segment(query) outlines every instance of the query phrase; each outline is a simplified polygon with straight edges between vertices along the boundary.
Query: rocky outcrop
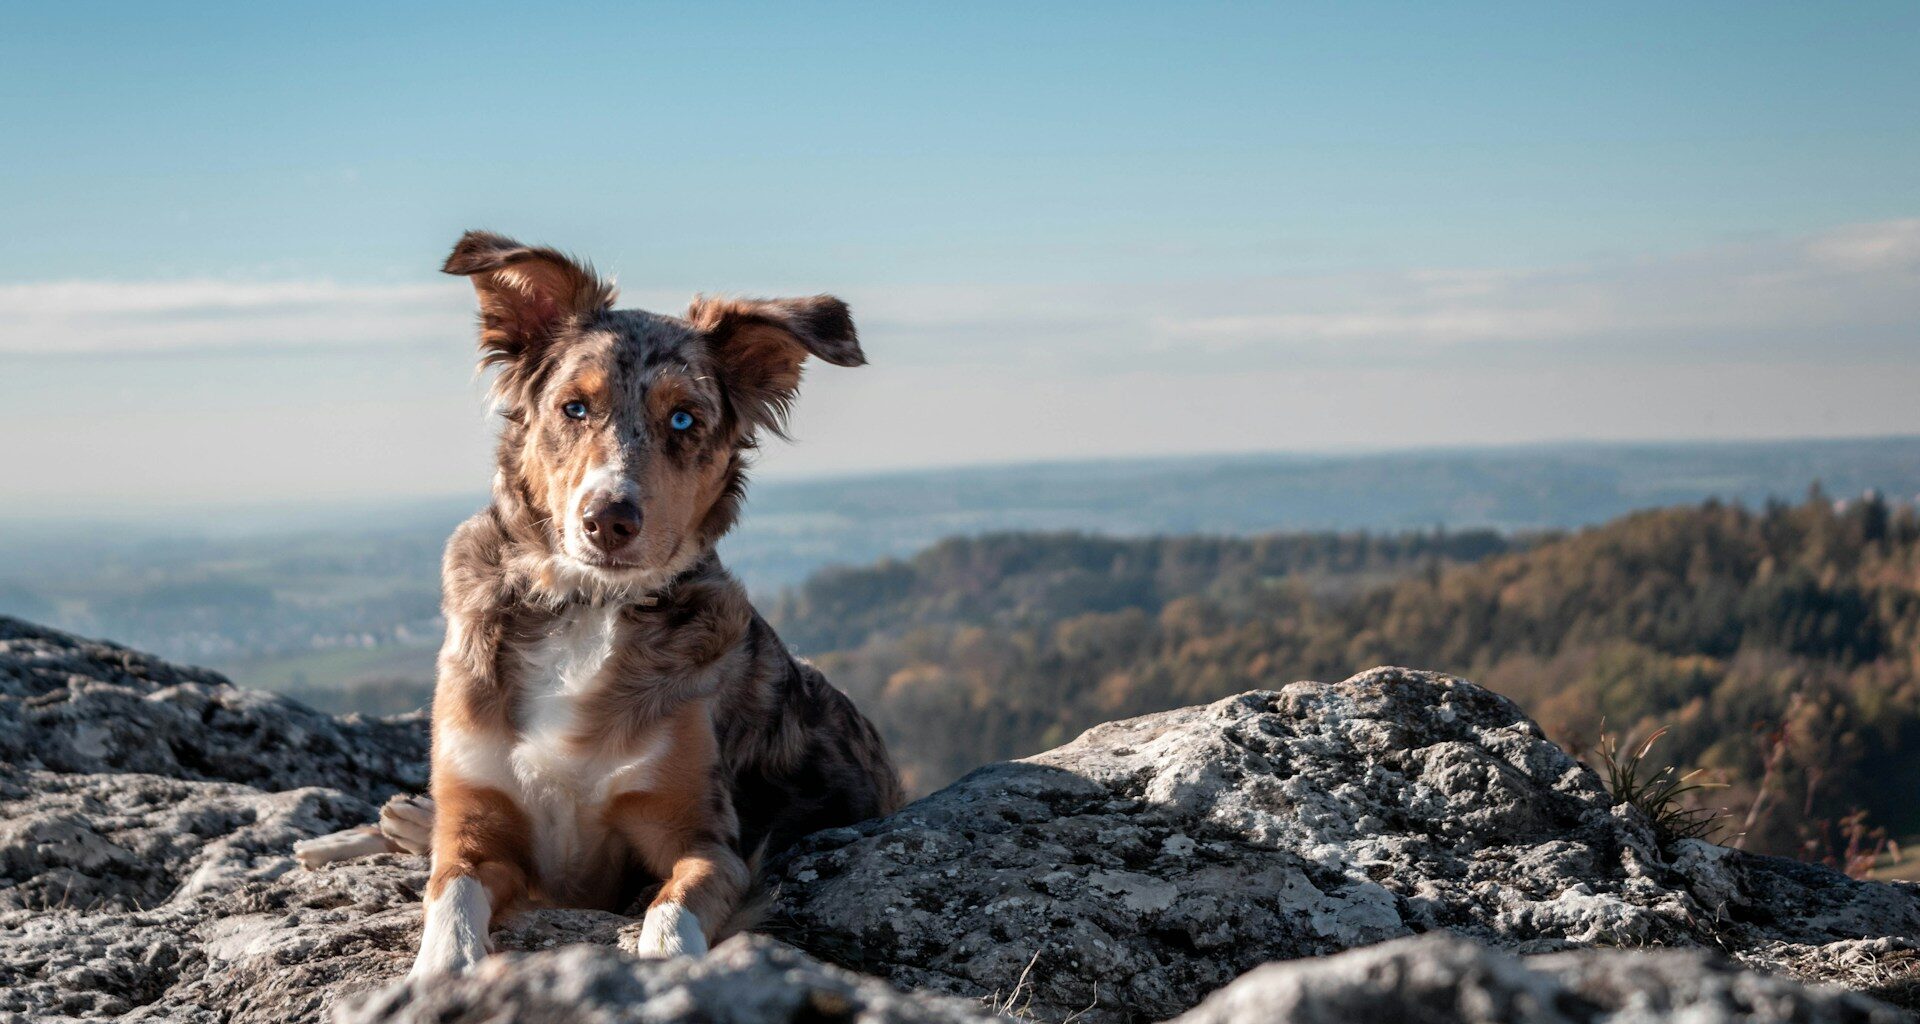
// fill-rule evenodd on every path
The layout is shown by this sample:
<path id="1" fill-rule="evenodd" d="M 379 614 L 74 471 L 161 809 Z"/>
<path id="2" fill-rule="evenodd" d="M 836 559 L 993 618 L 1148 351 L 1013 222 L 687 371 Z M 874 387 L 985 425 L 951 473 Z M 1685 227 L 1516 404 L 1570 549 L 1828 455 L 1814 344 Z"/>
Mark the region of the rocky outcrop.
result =
<path id="1" fill-rule="evenodd" d="M 334 718 L 118 648 L 0 621 L 0 1024 L 81 1018 L 241 1022 L 432 1020 L 974 1020 L 1000 1010 L 1046 1019 L 1235 1021 L 1246 1019 L 1498 1020 L 1501 1007 L 1535 1020 L 1881 1020 L 1894 1011 L 1860 996 L 1810 989 L 1791 978 L 1834 980 L 1903 1000 L 1911 991 L 1920 908 L 1913 887 L 1855 882 L 1826 870 L 1690 842 L 1666 844 L 1505 700 L 1456 678 L 1383 669 L 1337 684 L 1310 683 L 1100 727 L 1054 752 L 982 770 L 889 818 L 814 836 L 770 870 L 778 886 L 766 931 L 696 962 L 640 963 L 613 948 L 622 917 L 579 911 L 528 912 L 494 937 L 507 956 L 472 977 L 399 986 L 418 934 L 424 859 L 389 855 L 309 871 L 294 867 L 292 842 L 373 819 L 376 800 L 420 786 L 425 754 L 422 723 Z M 1591 947 L 1692 947 L 1653 954 Z"/>
<path id="2" fill-rule="evenodd" d="M 526 1020 L 599 1024 L 635 1021 L 696 1024 L 788 1024 L 792 1022 L 975 1024 L 995 1019 L 986 1003 L 934 995 L 901 992 L 882 982 L 821 964 L 786 945 L 757 936 L 740 936 L 702 958 L 640 963 L 605 947 L 575 945 L 556 951 L 487 962 L 469 978 L 411 981 L 357 1000 L 340 1015 L 340 1024 L 450 1024 Z"/>
<path id="3" fill-rule="evenodd" d="M 320 785 L 377 803 L 397 791 L 417 791 L 426 784 L 427 730 L 424 715 L 388 719 L 335 718 L 273 694 L 233 687 L 216 672 L 178 666 L 116 645 L 84 640 L 0 616 L 0 764 L 65 773 L 139 773 L 183 780 L 233 782 L 272 792 Z"/>
<path id="4" fill-rule="evenodd" d="M 1323 958 L 1270 964 L 1248 973 L 1177 1019 L 1176 1024 L 1251 1024 L 1281 1020 L 1296 1024 L 1348 1024 L 1358 1021 L 1566 1024 L 1634 1024 L 1659 1020 L 1761 1024 L 1891 1024 L 1908 1016 L 1871 998 L 1836 989 L 1812 989 L 1794 982 L 1742 969 L 1706 951 L 1583 950 L 1521 959 L 1462 939 L 1429 934 Z"/>
<path id="5" fill-rule="evenodd" d="M 1522 959 L 1461 939 L 1431 934 L 1331 956 L 1266 965 L 1245 975 L 1170 1024 L 1351 1024 L 1355 1021 L 1574 1024 L 1628 1024 L 1661 1019 L 1758 1024 L 1894 1024 L 1905 1016 L 1884 1004 L 1841 989 L 1817 989 L 1750 971 L 1703 951 L 1588 950 Z M 470 978 L 408 982 L 356 999 L 341 1014 L 342 1024 L 482 1024 L 509 1019 L 602 1024 L 631 1021 L 719 1024 L 785 1024 L 789 1022 L 931 1022 L 965 1024 L 1030 1018 L 1025 987 L 987 999 L 965 1000 L 896 990 L 878 981 L 822 965 L 788 946 L 758 936 L 743 936 L 723 945 L 703 960 L 640 964 L 603 947 L 581 946 L 492 961 Z"/>
<path id="6" fill-rule="evenodd" d="M 1920 902 L 1913 887 L 1856 882 L 1825 869 L 1689 841 L 1665 849 L 1641 814 L 1613 804 L 1596 776 L 1552 743 L 1508 700 L 1464 681 L 1430 673 L 1381 668 L 1334 685 L 1309 682 L 1094 728 L 1072 743 L 1032 758 L 985 767 L 890 818 L 813 836 L 781 867 L 780 911 L 787 933 L 805 947 L 902 985 L 971 994 L 1004 986 L 1031 965 L 1036 1013 L 1059 1017 L 1085 1008 L 1168 1018 L 1262 962 L 1317 956 L 1417 933 L 1444 930 L 1522 954 L 1589 946 L 1699 946 L 1737 951 L 1760 963 L 1861 936 L 1920 936 Z"/>

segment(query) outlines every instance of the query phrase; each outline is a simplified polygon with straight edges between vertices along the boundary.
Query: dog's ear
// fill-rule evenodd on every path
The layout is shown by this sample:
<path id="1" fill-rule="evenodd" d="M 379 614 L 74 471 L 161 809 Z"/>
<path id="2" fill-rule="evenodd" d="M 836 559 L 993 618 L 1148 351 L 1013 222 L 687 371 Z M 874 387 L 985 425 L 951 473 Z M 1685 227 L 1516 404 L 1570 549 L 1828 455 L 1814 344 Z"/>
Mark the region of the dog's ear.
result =
<path id="1" fill-rule="evenodd" d="M 616 289 L 596 276 L 591 267 L 550 248 L 528 246 L 490 232 L 470 231 L 461 237 L 442 267 L 444 273 L 471 277 L 478 297 L 481 319 L 482 367 L 500 364 L 510 367 L 541 348 L 568 320 L 610 309 L 616 298 Z"/>
<path id="2" fill-rule="evenodd" d="M 748 300 L 696 297 L 688 312 L 688 320 L 706 336 L 731 399 L 748 425 L 784 436 L 785 417 L 797 392 L 803 361 L 810 355 L 840 366 L 858 366 L 866 363 L 847 305 L 835 297 L 823 295 L 806 298 L 771 300 Z"/>

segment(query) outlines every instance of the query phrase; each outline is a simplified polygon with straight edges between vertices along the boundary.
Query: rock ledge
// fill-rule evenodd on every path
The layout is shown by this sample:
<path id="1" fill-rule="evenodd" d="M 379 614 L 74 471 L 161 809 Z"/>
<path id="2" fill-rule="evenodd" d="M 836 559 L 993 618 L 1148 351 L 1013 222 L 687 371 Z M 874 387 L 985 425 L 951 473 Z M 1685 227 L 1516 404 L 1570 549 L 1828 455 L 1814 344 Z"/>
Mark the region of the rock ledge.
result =
<path id="1" fill-rule="evenodd" d="M 1838 981 L 1912 1005 L 1920 908 L 1914 886 L 1855 882 L 1831 871 L 1693 842 L 1663 845 L 1635 811 L 1613 807 L 1594 775 L 1547 741 L 1511 702 L 1456 678 L 1384 668 L 1335 684 L 1305 683 L 1099 727 L 1053 752 L 985 768 L 888 818 L 816 835 L 769 869 L 777 888 L 767 937 L 741 938 L 699 962 L 640 963 L 613 949 L 618 916 L 550 909 L 522 915 L 493 937 L 505 955 L 471 978 L 400 985 L 418 937 L 424 860 L 391 855 L 305 872 L 288 855 L 293 841 L 371 820 L 377 800 L 424 784 L 424 722 L 335 718 L 130 651 L 0 619 L 0 1023 L 103 1018 L 204 1022 L 575 1020 L 614 1021 L 987 1020 L 996 1008 L 1031 1017 L 1090 1021 L 1417 1020 L 1894 1020 L 1900 1012 L 1859 994 L 1809 988 L 1788 976 Z"/>

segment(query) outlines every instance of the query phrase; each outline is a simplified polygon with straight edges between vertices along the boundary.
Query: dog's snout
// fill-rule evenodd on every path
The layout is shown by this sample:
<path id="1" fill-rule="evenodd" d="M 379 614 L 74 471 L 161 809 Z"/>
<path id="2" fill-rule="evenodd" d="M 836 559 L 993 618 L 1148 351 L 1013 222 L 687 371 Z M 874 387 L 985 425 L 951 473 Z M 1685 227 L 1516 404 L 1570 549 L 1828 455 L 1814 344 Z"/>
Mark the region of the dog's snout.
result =
<path id="1" fill-rule="evenodd" d="M 606 553 L 615 552 L 630 542 L 639 532 L 642 519 L 641 511 L 637 504 L 625 498 L 614 499 L 607 496 L 595 496 L 583 507 L 581 521 L 583 531 L 594 546 Z"/>

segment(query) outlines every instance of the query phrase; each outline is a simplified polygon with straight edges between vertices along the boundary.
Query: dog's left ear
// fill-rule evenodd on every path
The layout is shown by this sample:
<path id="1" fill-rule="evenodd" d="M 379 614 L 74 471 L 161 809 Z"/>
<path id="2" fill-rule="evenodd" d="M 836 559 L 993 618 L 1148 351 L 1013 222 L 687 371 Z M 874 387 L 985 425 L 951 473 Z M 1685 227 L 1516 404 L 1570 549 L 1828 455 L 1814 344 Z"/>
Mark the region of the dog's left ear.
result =
<path id="1" fill-rule="evenodd" d="M 482 366 L 505 365 L 511 377 L 513 369 L 546 345 L 566 322 L 612 308 L 617 290 L 596 276 L 591 267 L 550 248 L 529 246 L 490 232 L 469 231 L 459 240 L 443 266 L 443 272 L 471 278 L 478 296 L 481 318 Z"/>
<path id="2" fill-rule="evenodd" d="M 747 424 L 784 436 L 785 417 L 797 392 L 804 360 L 810 355 L 836 365 L 855 367 L 866 363 L 847 304 L 832 296 L 823 295 L 806 298 L 771 300 L 751 300 L 695 298 L 687 318 L 705 337 L 721 369 L 724 385 Z"/>

